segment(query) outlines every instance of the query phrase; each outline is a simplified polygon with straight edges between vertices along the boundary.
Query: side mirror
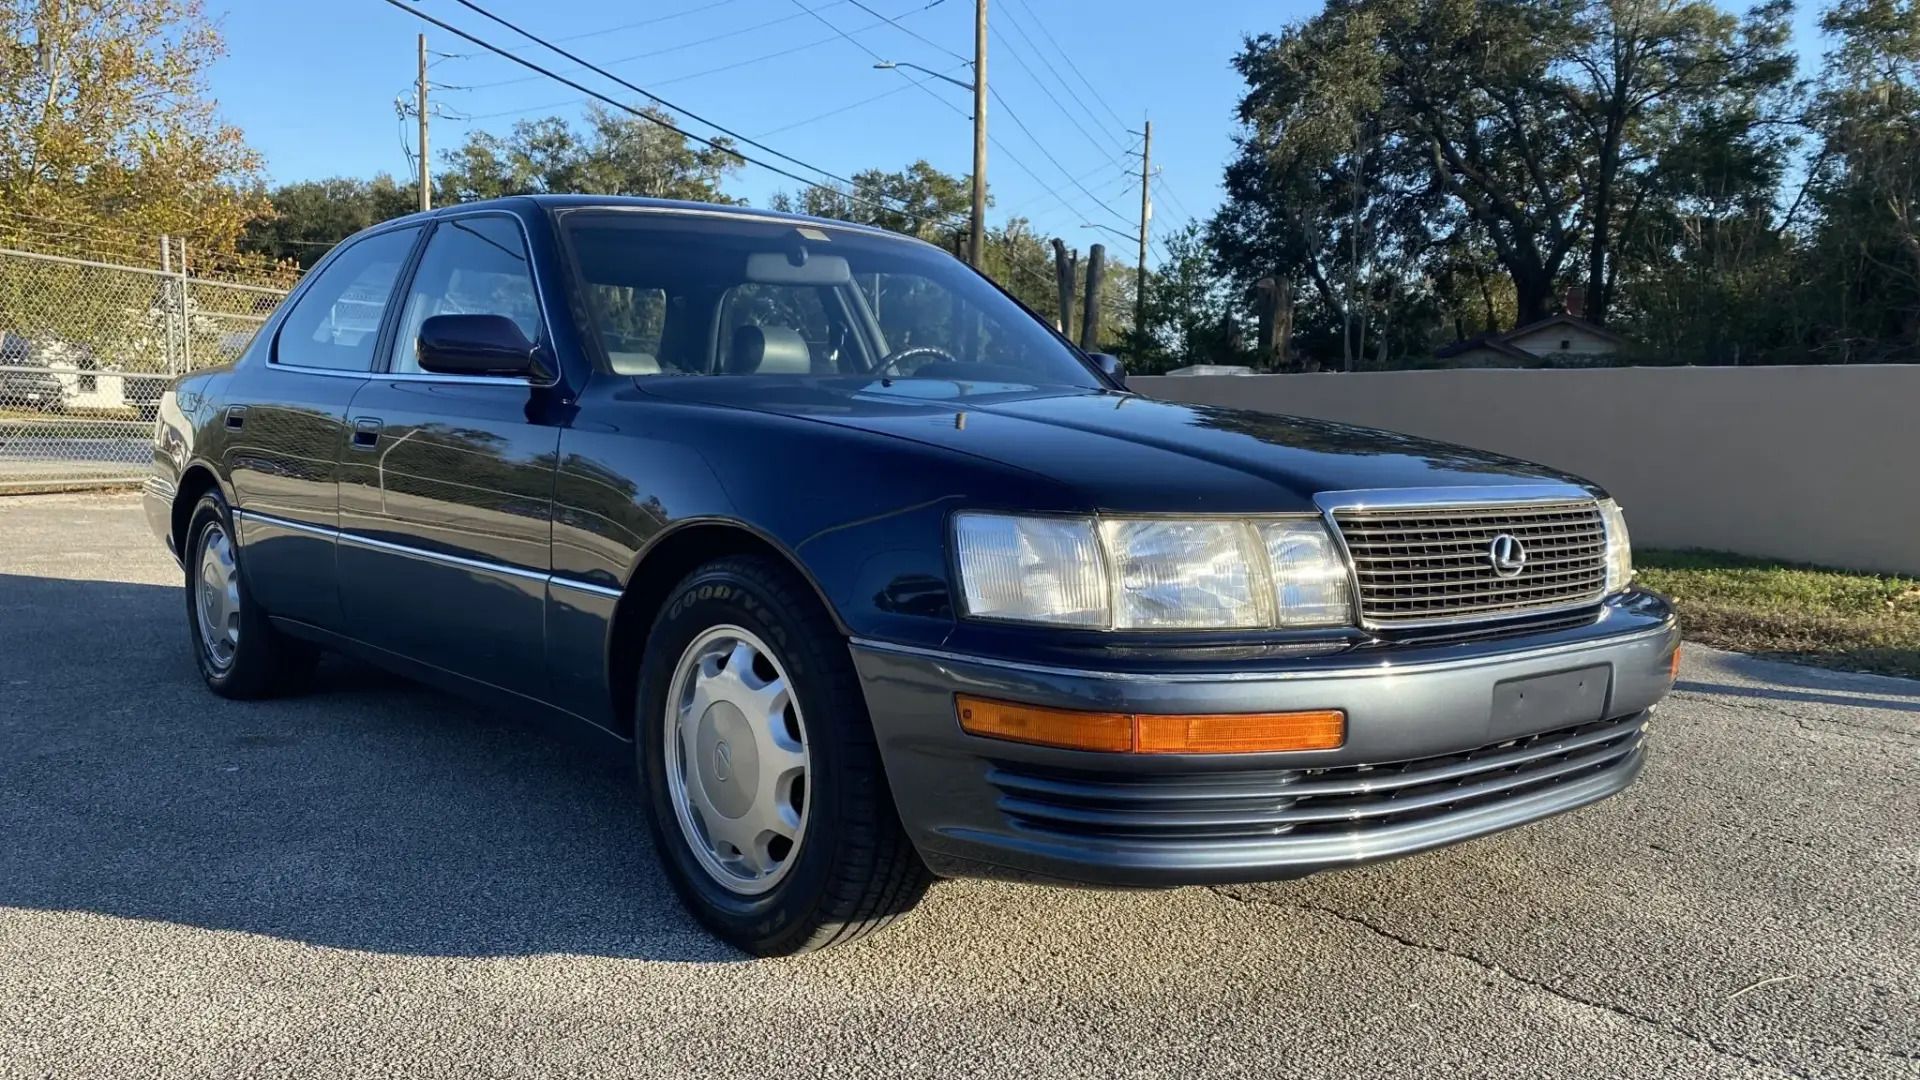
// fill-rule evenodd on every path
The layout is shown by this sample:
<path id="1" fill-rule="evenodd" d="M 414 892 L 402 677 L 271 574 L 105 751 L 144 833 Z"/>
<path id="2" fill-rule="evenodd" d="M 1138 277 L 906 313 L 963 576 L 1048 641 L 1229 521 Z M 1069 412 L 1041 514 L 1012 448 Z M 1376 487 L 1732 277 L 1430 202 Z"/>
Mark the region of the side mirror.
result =
<path id="1" fill-rule="evenodd" d="M 496 314 L 450 314 L 429 317 L 422 323 L 417 342 L 419 364 L 422 370 L 440 374 L 544 377 L 547 373 L 539 361 L 536 347 L 529 341 L 512 319 Z"/>
<path id="2" fill-rule="evenodd" d="M 1125 388 L 1127 381 L 1127 372 L 1124 363 L 1114 355 L 1102 353 L 1092 353 L 1090 358 L 1101 372 L 1119 387 Z"/>

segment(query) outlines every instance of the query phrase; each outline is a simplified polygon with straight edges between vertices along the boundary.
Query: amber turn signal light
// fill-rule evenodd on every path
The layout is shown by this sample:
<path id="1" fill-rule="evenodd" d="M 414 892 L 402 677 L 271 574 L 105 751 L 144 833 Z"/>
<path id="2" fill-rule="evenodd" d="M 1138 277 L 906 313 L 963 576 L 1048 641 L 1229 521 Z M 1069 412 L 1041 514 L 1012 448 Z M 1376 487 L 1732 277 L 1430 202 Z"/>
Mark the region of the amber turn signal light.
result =
<path id="1" fill-rule="evenodd" d="M 958 694 L 956 704 L 962 729 L 973 735 L 1068 749 L 1145 754 L 1227 754 L 1335 749 L 1344 743 L 1345 714 L 1335 709 L 1276 713 L 1177 715 L 1089 712 L 1024 705 Z"/>
<path id="2" fill-rule="evenodd" d="M 1669 682 L 1675 682 L 1681 665 L 1682 655 L 1681 647 L 1676 645 L 1669 662 Z"/>

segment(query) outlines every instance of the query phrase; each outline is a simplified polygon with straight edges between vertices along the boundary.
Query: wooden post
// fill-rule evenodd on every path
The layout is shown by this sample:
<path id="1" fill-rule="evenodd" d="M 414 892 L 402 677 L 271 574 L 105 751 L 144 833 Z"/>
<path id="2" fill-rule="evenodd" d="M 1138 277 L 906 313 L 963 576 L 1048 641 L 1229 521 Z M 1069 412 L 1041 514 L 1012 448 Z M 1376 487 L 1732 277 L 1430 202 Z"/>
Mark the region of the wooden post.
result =
<path id="1" fill-rule="evenodd" d="M 1275 338 L 1277 331 L 1277 313 L 1275 299 L 1277 290 L 1275 280 L 1270 277 L 1263 277 L 1255 283 L 1257 323 L 1256 350 L 1254 367 L 1256 371 L 1273 371 L 1273 357 Z"/>
<path id="2" fill-rule="evenodd" d="M 1291 342 L 1294 314 L 1292 278 L 1277 278 L 1275 282 L 1275 321 L 1277 326 L 1273 356 L 1274 360 L 1273 370 L 1292 370 Z"/>
<path id="3" fill-rule="evenodd" d="M 1256 282 L 1256 306 L 1259 320 L 1258 326 L 1256 370 L 1273 371 L 1289 370 L 1291 366 L 1290 341 L 1292 326 L 1292 284 L 1290 279 L 1267 277 Z"/>
<path id="4" fill-rule="evenodd" d="M 1101 317 L 1100 300 L 1104 280 L 1106 251 L 1104 245 L 1096 243 L 1091 246 L 1087 263 L 1087 275 L 1080 346 L 1085 352 L 1097 352 L 1099 348 L 1099 334 Z"/>
<path id="5" fill-rule="evenodd" d="M 1071 337 L 1077 254 L 1070 254 L 1061 239 L 1056 238 L 1052 240 L 1055 261 L 1058 307 L 1056 329 Z"/>

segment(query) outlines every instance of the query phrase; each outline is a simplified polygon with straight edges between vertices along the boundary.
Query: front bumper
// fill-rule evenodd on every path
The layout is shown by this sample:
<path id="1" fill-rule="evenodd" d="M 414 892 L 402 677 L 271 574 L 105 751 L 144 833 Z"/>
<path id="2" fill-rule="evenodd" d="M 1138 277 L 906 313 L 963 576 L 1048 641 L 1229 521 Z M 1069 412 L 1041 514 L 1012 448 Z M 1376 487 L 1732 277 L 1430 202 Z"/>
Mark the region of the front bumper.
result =
<path id="1" fill-rule="evenodd" d="M 1282 879 L 1415 853 L 1498 831 L 1590 804 L 1628 787 L 1643 767 L 1646 719 L 1669 688 L 1679 632 L 1666 604 L 1650 594 L 1632 593 L 1608 604 L 1593 624 L 1537 636 L 1303 658 L 1256 670 L 1138 674 L 1070 669 L 861 641 L 852 647 L 902 823 L 935 873 L 1107 886 L 1156 886 Z M 1245 755 L 1121 755 L 1049 748 L 968 735 L 960 729 L 953 700 L 957 692 L 1043 706 L 1119 712 L 1216 714 L 1339 708 L 1347 713 L 1347 742 L 1336 750 Z"/>

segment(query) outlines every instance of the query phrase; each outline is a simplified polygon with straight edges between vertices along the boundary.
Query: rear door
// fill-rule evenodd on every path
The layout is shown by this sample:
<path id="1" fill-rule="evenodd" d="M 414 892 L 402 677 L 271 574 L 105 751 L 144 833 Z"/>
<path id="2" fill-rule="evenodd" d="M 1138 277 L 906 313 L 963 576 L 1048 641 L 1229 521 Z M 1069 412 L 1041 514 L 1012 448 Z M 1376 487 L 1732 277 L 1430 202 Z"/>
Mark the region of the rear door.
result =
<path id="1" fill-rule="evenodd" d="M 385 364 L 352 399 L 342 477 L 340 566 L 345 609 L 354 637 L 439 668 L 539 698 L 546 690 L 544 629 L 556 457 L 561 426 L 572 410 L 563 387 L 516 377 L 449 376 L 423 372 L 415 359 L 419 327 L 438 313 L 499 314 L 513 319 L 530 341 L 546 344 L 546 317 L 529 259 L 529 243 L 517 217 L 499 211 L 441 219 L 428 238 L 400 307 Z"/>
<path id="2" fill-rule="evenodd" d="M 264 362 L 242 362 L 227 382 L 221 414 L 210 428 L 219 446 L 208 453 L 221 462 L 232 486 L 245 573 L 256 598 L 268 612 L 338 631 L 343 626 L 335 576 L 334 539 L 338 524 L 338 469 L 346 438 L 346 410 L 375 365 L 396 286 L 423 229 L 410 225 L 352 240 L 322 263 L 298 292 L 258 348 L 265 349 Z"/>

